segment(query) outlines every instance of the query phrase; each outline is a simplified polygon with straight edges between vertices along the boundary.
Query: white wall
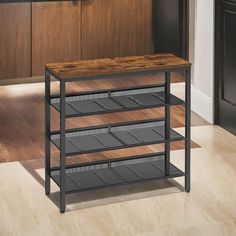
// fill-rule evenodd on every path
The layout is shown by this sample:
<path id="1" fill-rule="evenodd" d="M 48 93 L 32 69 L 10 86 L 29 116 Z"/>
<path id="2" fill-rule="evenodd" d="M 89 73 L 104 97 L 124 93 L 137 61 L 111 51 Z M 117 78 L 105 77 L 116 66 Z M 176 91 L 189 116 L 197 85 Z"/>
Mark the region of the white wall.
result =
<path id="1" fill-rule="evenodd" d="M 213 106 L 214 76 L 214 12 L 214 0 L 190 0 L 190 60 L 193 64 L 192 73 L 192 110 L 194 111 L 211 123 L 213 123 Z"/>

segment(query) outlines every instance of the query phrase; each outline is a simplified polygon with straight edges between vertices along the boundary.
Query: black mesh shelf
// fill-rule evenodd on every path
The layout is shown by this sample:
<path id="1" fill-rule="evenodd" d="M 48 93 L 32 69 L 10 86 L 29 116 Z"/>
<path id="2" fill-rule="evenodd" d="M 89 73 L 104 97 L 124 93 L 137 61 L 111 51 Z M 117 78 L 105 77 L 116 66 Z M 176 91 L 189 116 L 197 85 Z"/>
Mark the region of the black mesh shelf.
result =
<path id="1" fill-rule="evenodd" d="M 106 127 L 94 129 L 90 129 L 74 132 L 66 133 L 66 155 L 75 155 L 92 152 L 97 152 L 109 150 L 126 148 L 146 145 L 166 142 L 167 141 L 173 141 L 182 140 L 185 138 L 170 128 L 170 140 L 165 140 L 165 130 L 164 121 L 158 121 L 145 122 L 126 125 L 122 125 L 110 127 Z M 53 134 L 51 136 L 51 140 L 60 150 L 60 134 Z"/>
<path id="2" fill-rule="evenodd" d="M 172 178 L 184 176 L 183 172 L 172 164 L 169 164 L 170 168 L 169 175 L 165 175 L 165 165 L 164 156 L 156 155 L 155 155 L 144 158 L 138 159 L 113 162 L 109 165 L 108 163 L 94 165 L 90 165 L 83 167 L 75 167 L 66 169 L 66 191 L 67 193 L 71 192 L 84 191 L 98 188 L 111 187 L 119 185 L 129 184 L 134 183 L 151 180 L 155 180 L 165 178 Z M 60 169 L 51 171 L 51 176 L 58 186 L 60 186 Z"/>
<path id="3" fill-rule="evenodd" d="M 94 93 L 85 95 L 71 96 L 66 98 L 66 117 L 81 116 L 118 112 L 133 110 L 158 107 L 165 106 L 165 96 L 164 87 L 148 87 L 150 88 L 124 90 L 122 91 L 106 92 Z M 173 95 L 170 95 L 170 101 L 169 105 L 180 105 L 185 103 L 182 100 Z M 52 105 L 56 110 L 60 111 L 60 98 L 54 98 L 50 100 Z"/>

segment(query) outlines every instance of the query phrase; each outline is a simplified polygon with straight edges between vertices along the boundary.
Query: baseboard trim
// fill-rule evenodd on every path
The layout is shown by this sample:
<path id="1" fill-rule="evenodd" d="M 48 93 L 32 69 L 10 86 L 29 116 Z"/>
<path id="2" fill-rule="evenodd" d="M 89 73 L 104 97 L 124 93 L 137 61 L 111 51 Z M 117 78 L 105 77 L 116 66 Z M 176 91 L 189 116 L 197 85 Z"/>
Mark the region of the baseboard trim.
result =
<path id="1" fill-rule="evenodd" d="M 214 122 L 213 113 L 214 115 L 213 104 L 213 100 L 209 97 L 204 94 L 203 93 L 192 86 L 192 110 L 209 122 L 211 124 L 215 123 Z"/>
<path id="2" fill-rule="evenodd" d="M 192 110 L 211 124 L 215 123 L 214 122 L 213 114 L 214 114 L 213 104 L 213 100 L 204 94 L 193 86 L 191 87 L 192 97 L 192 102 L 191 107 L 192 105 Z M 171 88 L 173 94 L 174 94 L 182 99 L 184 99 L 184 94 L 185 84 L 183 83 L 179 83 L 177 84 L 173 84 Z"/>
<path id="3" fill-rule="evenodd" d="M 8 79 L 0 80 L 0 86 L 11 85 L 25 84 L 34 83 L 44 82 L 44 76 L 38 76 L 36 77 L 32 77 L 22 78 Z"/>

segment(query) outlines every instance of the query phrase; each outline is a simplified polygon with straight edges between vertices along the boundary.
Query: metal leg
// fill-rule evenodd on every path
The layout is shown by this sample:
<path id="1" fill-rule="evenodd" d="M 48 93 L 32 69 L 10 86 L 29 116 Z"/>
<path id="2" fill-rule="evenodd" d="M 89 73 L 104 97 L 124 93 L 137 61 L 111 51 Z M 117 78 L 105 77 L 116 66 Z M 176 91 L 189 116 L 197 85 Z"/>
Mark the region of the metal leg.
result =
<path id="1" fill-rule="evenodd" d="M 65 212 L 66 204 L 66 196 L 65 176 L 65 83 L 64 81 L 60 81 L 60 212 L 63 213 Z"/>
<path id="2" fill-rule="evenodd" d="M 185 109 L 185 133 L 185 139 L 186 137 L 185 144 L 185 190 L 186 192 L 190 192 L 190 168 L 191 162 L 190 164 L 191 148 L 191 73 L 190 69 L 187 69 L 186 72 L 186 83 L 185 94 L 186 92 L 185 98 L 186 102 Z"/>
<path id="3" fill-rule="evenodd" d="M 166 106 L 165 109 L 165 140 L 171 140 L 170 139 L 170 106 Z M 171 76 L 170 72 L 166 72 L 165 75 L 165 102 L 166 104 L 170 104 L 170 76 Z M 167 176 L 169 175 L 170 161 L 170 142 L 168 141 L 165 144 L 165 175 Z"/>
<path id="4" fill-rule="evenodd" d="M 45 74 L 45 194 L 48 195 L 50 194 L 50 158 L 51 153 L 50 144 L 50 76 L 46 71 Z"/>

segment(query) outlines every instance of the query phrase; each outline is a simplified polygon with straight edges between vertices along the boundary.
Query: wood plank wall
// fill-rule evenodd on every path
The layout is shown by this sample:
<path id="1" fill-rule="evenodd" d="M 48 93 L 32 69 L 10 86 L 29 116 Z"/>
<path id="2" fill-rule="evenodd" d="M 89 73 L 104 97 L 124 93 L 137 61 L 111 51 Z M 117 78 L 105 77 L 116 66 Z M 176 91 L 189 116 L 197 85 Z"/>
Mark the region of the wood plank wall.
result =
<path id="1" fill-rule="evenodd" d="M 82 1 L 82 59 L 89 59 L 106 57 L 121 56 L 136 55 L 149 54 L 153 52 L 152 25 L 152 0 L 92 0 Z"/>
<path id="2" fill-rule="evenodd" d="M 80 2 L 73 4 L 72 2 L 63 2 L 38 2 L 32 3 L 32 76 L 44 75 L 44 65 L 47 63 L 58 62 L 75 61 L 81 59 L 81 11 Z"/>
<path id="3" fill-rule="evenodd" d="M 19 77 L 26 77 L 30 76 L 31 67 L 31 60 L 30 53 L 31 55 L 30 45 L 30 41 L 31 37 L 30 32 L 31 32 L 30 13 L 30 3 L 15 3 L 7 4 L 9 3 L 0 4 L 0 79 L 13 79 Z"/>

